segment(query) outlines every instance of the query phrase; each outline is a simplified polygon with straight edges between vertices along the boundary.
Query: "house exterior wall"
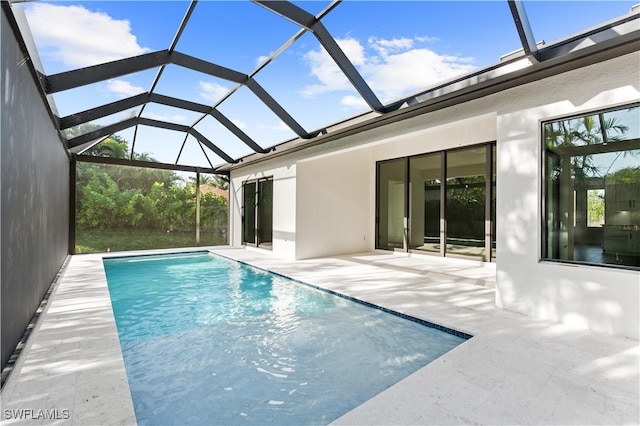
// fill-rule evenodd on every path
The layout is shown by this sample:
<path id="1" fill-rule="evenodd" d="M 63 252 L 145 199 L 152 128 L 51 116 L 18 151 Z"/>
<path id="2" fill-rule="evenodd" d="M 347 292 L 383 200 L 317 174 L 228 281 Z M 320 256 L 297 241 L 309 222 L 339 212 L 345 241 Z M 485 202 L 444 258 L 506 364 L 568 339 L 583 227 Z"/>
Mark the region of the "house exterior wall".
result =
<path id="1" fill-rule="evenodd" d="M 297 168 L 297 204 L 296 209 L 297 225 L 296 259 L 301 259 L 366 251 L 370 249 L 373 241 L 372 229 L 374 218 L 370 213 L 372 204 L 375 200 L 375 195 L 371 190 L 371 183 L 375 177 L 375 170 L 371 167 L 372 159 L 370 150 L 356 150 L 350 152 L 325 156 L 319 158 L 299 161 Z"/>
<path id="2" fill-rule="evenodd" d="M 640 100 L 640 54 L 634 53 L 500 93 L 498 117 L 498 165 L 497 196 L 498 250 L 496 306 L 538 317 L 604 332 L 639 339 L 640 272 L 601 267 L 540 262 L 542 223 L 541 189 L 542 185 L 541 168 L 542 145 L 541 122 L 552 119 L 634 102 Z"/>
<path id="3" fill-rule="evenodd" d="M 294 231 L 296 242 L 287 242 L 287 249 L 277 249 L 274 236 L 274 254 L 299 259 L 371 250 L 375 249 L 375 221 L 376 161 L 496 141 L 497 149 L 497 274 L 496 306 L 542 318 L 618 335 L 639 339 L 640 275 L 637 271 L 541 262 L 541 122 L 558 117 L 639 101 L 639 55 L 634 53 L 517 87 L 478 99 L 279 157 L 280 168 L 275 167 L 268 161 L 231 171 L 234 184 L 261 173 L 286 176 L 295 188 L 295 195 L 274 192 L 274 230 L 276 217 L 291 208 L 279 222 L 279 227 Z M 234 223 L 239 223 L 240 212 L 236 207 Z M 239 226 L 234 228 L 235 235 L 240 234 Z"/>
<path id="4" fill-rule="evenodd" d="M 1 206 L 1 322 L 2 326 L 1 347 L 1 362 L 4 366 L 68 254 L 69 186 L 69 161 L 65 151 L 30 68 L 30 64 L 21 48 L 3 7 L 1 31 L 1 112 L 1 176 L 0 180 Z"/>

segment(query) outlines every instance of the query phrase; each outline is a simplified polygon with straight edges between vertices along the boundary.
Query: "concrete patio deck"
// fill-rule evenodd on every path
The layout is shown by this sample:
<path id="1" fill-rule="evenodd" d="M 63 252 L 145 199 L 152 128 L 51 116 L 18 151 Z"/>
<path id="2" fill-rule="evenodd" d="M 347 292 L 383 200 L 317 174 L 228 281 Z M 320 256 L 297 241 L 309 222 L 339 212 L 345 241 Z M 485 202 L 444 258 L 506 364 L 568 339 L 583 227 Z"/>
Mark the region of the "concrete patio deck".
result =
<path id="1" fill-rule="evenodd" d="M 640 424 L 640 342 L 572 328 L 494 308 L 495 265 L 447 258 L 376 252 L 292 262 L 274 257 L 270 252 L 255 249 L 211 248 L 214 252 L 303 281 L 474 335 L 471 339 L 335 421 L 338 425 L 481 424 Z M 100 255 L 78 255 L 71 258 L 26 346 L 2 392 L 2 424 L 135 424 L 135 418 Z M 58 419 L 35 418 L 19 420 L 14 417 L 19 413 L 57 415 Z"/>

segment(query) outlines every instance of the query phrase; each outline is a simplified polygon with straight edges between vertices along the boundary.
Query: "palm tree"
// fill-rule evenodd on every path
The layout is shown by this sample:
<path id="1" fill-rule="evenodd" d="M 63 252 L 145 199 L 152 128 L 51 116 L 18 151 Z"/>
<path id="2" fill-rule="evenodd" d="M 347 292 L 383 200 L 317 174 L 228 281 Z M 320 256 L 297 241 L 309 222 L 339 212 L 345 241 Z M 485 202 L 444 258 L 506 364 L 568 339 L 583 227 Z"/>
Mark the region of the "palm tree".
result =
<path id="1" fill-rule="evenodd" d="M 127 142 L 120 138 L 116 136 L 111 136 L 98 144 L 94 146 L 85 152 L 86 155 L 105 157 L 116 158 L 126 158 L 128 153 L 128 146 Z"/>
<path id="2" fill-rule="evenodd" d="M 212 178 L 212 184 L 216 187 L 224 190 L 228 190 L 229 188 L 229 182 L 228 177 L 227 177 L 223 175 L 214 175 Z"/>
<path id="3" fill-rule="evenodd" d="M 227 177 L 223 175 L 210 175 L 200 174 L 200 186 L 208 185 L 213 186 L 220 189 L 228 190 L 229 182 Z M 196 177 L 189 177 L 188 181 L 191 185 L 195 185 Z"/>
<path id="4" fill-rule="evenodd" d="M 624 140 L 624 135 L 629 131 L 629 127 L 620 123 L 618 117 L 606 117 L 602 114 L 581 117 L 576 119 L 559 121 L 545 124 L 545 142 L 547 149 L 561 152 L 565 150 L 576 153 L 579 155 L 571 155 L 571 169 L 577 182 L 581 182 L 589 176 L 594 177 L 600 177 L 600 170 L 593 162 L 593 154 L 579 154 L 581 150 L 576 147 L 618 142 Z"/>
<path id="5" fill-rule="evenodd" d="M 210 176 L 201 174 L 199 178 L 200 184 L 201 186 L 210 184 L 212 182 L 212 178 Z M 194 185 L 195 185 L 196 181 L 196 177 L 190 177 L 189 176 L 188 181 Z"/>

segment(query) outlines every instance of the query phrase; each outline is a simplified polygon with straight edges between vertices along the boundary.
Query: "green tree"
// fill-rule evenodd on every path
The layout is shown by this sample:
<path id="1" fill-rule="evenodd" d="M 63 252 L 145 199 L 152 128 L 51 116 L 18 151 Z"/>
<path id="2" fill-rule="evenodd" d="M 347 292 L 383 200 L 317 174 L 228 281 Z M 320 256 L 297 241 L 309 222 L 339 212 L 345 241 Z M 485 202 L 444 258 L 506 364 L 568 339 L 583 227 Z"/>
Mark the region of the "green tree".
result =
<path id="1" fill-rule="evenodd" d="M 161 232 L 172 231 L 193 231 L 195 227 L 195 179 L 187 180 L 186 185 L 180 176 L 172 171 L 150 168 L 78 162 L 77 167 L 77 223 L 79 231 L 86 230 L 140 230 Z M 215 241 L 227 242 L 228 201 L 227 197 L 206 192 L 201 195 L 201 229 L 213 234 Z M 113 136 L 87 150 L 83 155 L 88 155 L 117 158 L 129 158 L 129 145 L 127 141 L 117 136 Z M 228 188 L 228 179 L 203 174 L 200 179 L 201 185 Z M 157 161 L 148 153 L 133 153 L 133 159 L 143 161 Z M 81 134 L 95 128 L 91 125 L 72 130 Z M 124 238 L 131 233 L 122 233 Z"/>
<path id="2" fill-rule="evenodd" d="M 605 219 L 605 199 L 603 190 L 588 190 L 587 193 L 587 226 L 592 227 L 597 227 L 604 223 Z"/>
<path id="3" fill-rule="evenodd" d="M 634 167 L 629 167 L 623 168 L 607 176 L 607 181 L 611 183 L 635 183 L 640 182 L 640 166 L 636 166 Z"/>
<path id="4" fill-rule="evenodd" d="M 229 180 L 227 176 L 221 175 L 213 175 L 212 180 L 212 184 L 216 187 L 224 190 L 228 190 L 229 188 Z"/>
<path id="5" fill-rule="evenodd" d="M 117 158 L 128 158 L 128 143 L 117 135 L 113 135 L 84 152 L 84 155 Z"/>
<path id="6" fill-rule="evenodd" d="M 574 119 L 559 121 L 545 124 L 545 143 L 548 149 L 561 152 L 564 150 L 569 151 L 573 148 L 581 146 L 603 144 L 605 140 L 609 143 L 614 143 L 624 140 L 624 136 L 629 130 L 628 126 L 621 124 L 617 117 L 606 117 L 602 114 L 586 116 Z M 571 155 L 571 167 L 574 178 L 577 182 L 582 182 L 589 177 L 600 177 L 601 172 L 597 166 L 593 164 L 593 154 Z"/>

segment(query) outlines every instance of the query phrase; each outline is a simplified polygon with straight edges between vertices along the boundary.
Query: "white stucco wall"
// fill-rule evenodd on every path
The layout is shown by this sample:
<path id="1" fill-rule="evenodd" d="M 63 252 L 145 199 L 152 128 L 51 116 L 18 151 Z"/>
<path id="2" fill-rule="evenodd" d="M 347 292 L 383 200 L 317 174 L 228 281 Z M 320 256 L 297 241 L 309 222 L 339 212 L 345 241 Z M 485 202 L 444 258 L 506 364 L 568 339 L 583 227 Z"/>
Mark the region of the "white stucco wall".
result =
<path id="1" fill-rule="evenodd" d="M 640 322 L 640 272 L 602 267 L 566 265 L 540 261 L 542 224 L 541 189 L 541 122 L 547 120 L 624 104 L 640 100 L 640 55 L 636 53 L 509 90 L 500 94 L 498 117 L 497 244 L 498 249 L 496 306 L 555 321 L 559 321 L 594 330 L 638 339 Z"/>
<path id="2" fill-rule="evenodd" d="M 377 161 L 493 141 L 496 137 L 496 117 L 494 113 L 480 115 L 470 108 L 463 108 L 452 124 L 450 114 L 444 113 L 432 114 L 427 122 L 421 116 L 405 123 L 401 128 L 390 126 L 371 133 L 369 143 L 361 143 L 362 134 L 342 139 L 340 143 L 351 147 L 336 151 L 334 147 L 327 147 L 312 157 L 297 161 L 297 242 L 296 257 L 300 259 L 366 251 L 375 249 L 375 165 Z"/>
<path id="3" fill-rule="evenodd" d="M 370 184 L 375 172 L 369 150 L 357 150 L 346 153 L 326 156 L 315 159 L 299 161 L 297 165 L 297 229 L 296 258 L 301 259 L 366 251 L 370 249 L 372 237 L 371 229 L 374 218 L 370 213 L 374 195 L 370 189 Z"/>
<path id="4" fill-rule="evenodd" d="M 298 259 L 372 250 L 375 244 L 375 161 L 488 142 L 497 141 L 497 275 L 496 305 L 502 308 L 612 334 L 639 339 L 640 307 L 640 272 L 602 267 L 566 265 L 540 261 L 541 221 L 541 121 L 607 108 L 640 100 L 640 55 L 636 53 L 518 87 L 459 105 L 317 146 L 266 162 L 232 171 L 232 244 L 240 244 L 241 181 L 259 176 L 274 176 L 274 255 Z"/>

